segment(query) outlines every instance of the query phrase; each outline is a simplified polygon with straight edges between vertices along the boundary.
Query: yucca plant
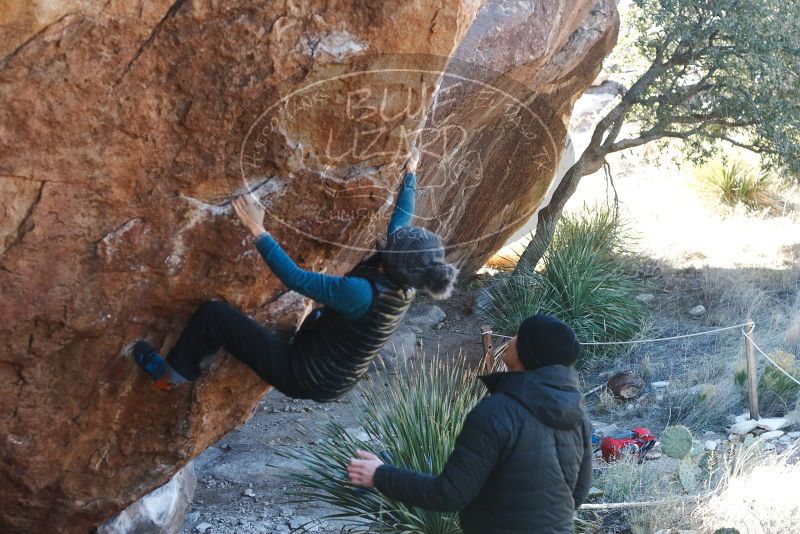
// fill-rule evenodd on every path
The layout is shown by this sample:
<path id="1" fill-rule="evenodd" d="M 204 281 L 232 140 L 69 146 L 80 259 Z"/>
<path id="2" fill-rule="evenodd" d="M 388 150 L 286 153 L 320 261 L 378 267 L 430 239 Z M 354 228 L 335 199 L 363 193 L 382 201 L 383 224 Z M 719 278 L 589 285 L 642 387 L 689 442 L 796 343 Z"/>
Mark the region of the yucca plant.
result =
<path id="1" fill-rule="evenodd" d="M 800 386 L 785 374 L 770 364 L 765 364 L 758 381 L 759 407 L 762 415 L 783 415 L 788 412 L 797 400 L 800 393 Z M 787 373 L 796 379 L 800 381 L 800 371 L 792 354 L 779 350 L 769 356 Z M 746 395 L 747 387 L 747 371 L 743 364 L 736 368 L 734 375 L 734 380 L 740 391 L 743 399 Z"/>
<path id="2" fill-rule="evenodd" d="M 297 449 L 284 449 L 280 454 L 299 461 L 307 470 L 286 474 L 301 487 L 290 492 L 303 501 L 328 503 L 339 511 L 329 517 L 357 524 L 370 531 L 397 534 L 457 534 L 461 532 L 456 514 L 427 511 L 392 501 L 376 491 L 355 487 L 348 480 L 346 468 L 357 449 L 373 451 L 389 463 L 414 470 L 436 474 L 440 472 L 453 449 L 455 441 L 467 414 L 483 395 L 483 389 L 476 379 L 476 371 L 468 370 L 463 357 L 452 364 L 413 362 L 386 383 L 379 379 L 367 380 L 361 400 L 362 414 L 359 420 L 369 439 L 363 440 L 352 435 L 338 423 L 332 421 L 323 429 L 324 439 Z"/>
<path id="3" fill-rule="evenodd" d="M 719 199 L 723 203 L 730 206 L 741 204 L 752 210 L 775 207 L 777 202 L 771 190 L 771 182 L 769 174 L 758 170 L 740 160 L 729 160 L 725 158 L 720 158 L 709 163 L 697 172 L 698 177 L 706 184 Z"/>
<path id="4" fill-rule="evenodd" d="M 488 303 L 482 307 L 482 312 L 497 331 L 512 336 L 522 320 L 535 313 L 549 314 L 560 318 L 573 328 L 581 341 L 616 341 L 633 339 L 639 332 L 645 310 L 645 306 L 634 297 L 640 286 L 630 274 L 624 255 L 630 239 L 624 227 L 611 210 L 603 208 L 591 211 L 587 209 L 580 213 L 563 217 L 555 231 L 552 241 L 544 254 L 539 270 L 526 269 L 497 283 L 488 293 Z M 595 347 L 586 347 L 585 355 L 595 355 L 606 352 Z"/>

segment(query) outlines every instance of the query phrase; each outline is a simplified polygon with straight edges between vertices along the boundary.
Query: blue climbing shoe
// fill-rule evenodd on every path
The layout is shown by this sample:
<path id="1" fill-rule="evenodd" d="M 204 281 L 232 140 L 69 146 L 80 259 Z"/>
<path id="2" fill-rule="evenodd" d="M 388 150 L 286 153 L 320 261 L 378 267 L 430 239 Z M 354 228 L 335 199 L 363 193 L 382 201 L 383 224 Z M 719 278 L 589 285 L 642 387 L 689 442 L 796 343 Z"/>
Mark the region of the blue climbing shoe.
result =
<path id="1" fill-rule="evenodd" d="M 141 340 L 136 342 L 131 350 L 134 360 L 138 366 L 150 376 L 158 388 L 164 390 L 168 390 L 172 389 L 173 385 L 168 379 L 169 375 L 167 365 L 165 361 L 157 352 L 154 346 L 147 341 Z"/>

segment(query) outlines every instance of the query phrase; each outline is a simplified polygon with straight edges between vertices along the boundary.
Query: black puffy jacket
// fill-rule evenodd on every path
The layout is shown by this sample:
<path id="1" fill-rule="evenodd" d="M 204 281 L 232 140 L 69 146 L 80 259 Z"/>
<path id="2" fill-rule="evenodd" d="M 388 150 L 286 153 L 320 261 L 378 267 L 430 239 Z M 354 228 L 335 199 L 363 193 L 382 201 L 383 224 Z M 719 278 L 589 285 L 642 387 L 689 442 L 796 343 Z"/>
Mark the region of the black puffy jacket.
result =
<path id="1" fill-rule="evenodd" d="M 385 465 L 376 470 L 375 487 L 390 498 L 411 505 L 439 511 L 460 511 L 461 524 L 466 534 L 519 534 L 526 533 L 549 534 L 574 532 L 573 521 L 574 511 L 586 498 L 591 483 L 592 469 L 591 425 L 585 413 L 576 373 L 572 368 L 554 365 L 527 372 L 496 373 L 481 378 L 492 394 L 480 402 L 468 415 L 453 451 L 440 475 L 434 476 Z"/>
<path id="2" fill-rule="evenodd" d="M 328 307 L 319 308 L 308 317 L 291 341 L 289 358 L 293 373 L 300 390 L 292 396 L 312 399 L 321 402 L 328 402 L 340 397 L 353 388 L 358 381 L 366 373 L 370 363 L 400 325 L 405 314 L 415 297 L 415 289 L 401 287 L 382 274 L 372 273 L 364 276 L 372 286 L 373 300 L 369 310 L 357 320 L 349 319 Z"/>

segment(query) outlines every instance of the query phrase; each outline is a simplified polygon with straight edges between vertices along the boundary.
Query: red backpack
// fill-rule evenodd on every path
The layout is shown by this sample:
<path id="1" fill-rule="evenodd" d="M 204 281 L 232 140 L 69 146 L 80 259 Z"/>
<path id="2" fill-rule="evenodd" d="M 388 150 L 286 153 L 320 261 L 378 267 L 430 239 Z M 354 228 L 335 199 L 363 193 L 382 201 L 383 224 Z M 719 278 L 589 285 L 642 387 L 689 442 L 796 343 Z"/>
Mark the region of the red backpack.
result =
<path id="1" fill-rule="evenodd" d="M 603 459 L 607 462 L 618 459 L 623 452 L 636 456 L 641 461 L 644 457 L 656 444 L 656 439 L 652 434 L 648 428 L 639 427 L 632 430 L 616 432 L 603 438 L 600 443 L 600 448 Z"/>

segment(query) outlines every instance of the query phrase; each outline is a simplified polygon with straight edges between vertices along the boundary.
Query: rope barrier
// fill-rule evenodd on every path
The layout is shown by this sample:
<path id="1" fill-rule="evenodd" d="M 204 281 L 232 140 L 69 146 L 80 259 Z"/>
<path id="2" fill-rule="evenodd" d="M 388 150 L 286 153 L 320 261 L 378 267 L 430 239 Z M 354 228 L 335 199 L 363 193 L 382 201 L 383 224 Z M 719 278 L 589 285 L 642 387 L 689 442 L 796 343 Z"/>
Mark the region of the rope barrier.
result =
<path id="1" fill-rule="evenodd" d="M 639 344 L 666 341 L 681 339 L 713 334 L 725 331 L 737 329 L 743 329 L 743 327 L 754 324 L 752 322 L 748 322 L 742 324 L 719 328 L 707 331 L 689 334 L 659 338 L 646 339 L 626 341 L 596 342 L 582 342 L 581 345 L 586 346 L 609 345 L 622 345 Z M 492 333 L 493 336 L 505 339 L 511 339 L 515 336 L 509 336 Z"/>
<path id="2" fill-rule="evenodd" d="M 750 335 L 742 329 L 742 333 L 750 342 L 753 346 L 763 357 L 781 372 L 785 375 L 791 380 L 800 386 L 800 382 L 794 377 L 786 371 L 779 365 L 758 346 Z"/>
<path id="3" fill-rule="evenodd" d="M 624 509 L 646 507 L 658 505 L 704 500 L 708 495 L 702 496 L 688 496 L 649 501 L 629 502 L 599 503 L 587 503 L 583 504 L 579 507 L 579 511 L 600 510 L 607 510 Z"/>

